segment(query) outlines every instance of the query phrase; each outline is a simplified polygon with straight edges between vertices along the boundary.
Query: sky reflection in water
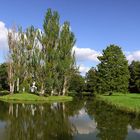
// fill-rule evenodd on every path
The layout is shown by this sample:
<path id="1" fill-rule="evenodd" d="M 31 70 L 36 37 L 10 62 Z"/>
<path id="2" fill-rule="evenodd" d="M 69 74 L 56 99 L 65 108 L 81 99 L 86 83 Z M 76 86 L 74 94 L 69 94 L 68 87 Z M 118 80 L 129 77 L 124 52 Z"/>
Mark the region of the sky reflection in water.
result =
<path id="1" fill-rule="evenodd" d="M 75 100 L 71 102 L 62 103 L 34 104 L 17 104 L 0 102 L 0 140 L 17 140 L 17 138 L 20 140 L 32 140 L 30 139 L 37 140 L 90 140 L 97 139 L 106 140 L 104 139 L 111 140 L 139 140 L 140 136 L 140 116 L 135 116 L 134 114 L 128 115 L 117 110 L 102 103 L 95 100 Z"/>

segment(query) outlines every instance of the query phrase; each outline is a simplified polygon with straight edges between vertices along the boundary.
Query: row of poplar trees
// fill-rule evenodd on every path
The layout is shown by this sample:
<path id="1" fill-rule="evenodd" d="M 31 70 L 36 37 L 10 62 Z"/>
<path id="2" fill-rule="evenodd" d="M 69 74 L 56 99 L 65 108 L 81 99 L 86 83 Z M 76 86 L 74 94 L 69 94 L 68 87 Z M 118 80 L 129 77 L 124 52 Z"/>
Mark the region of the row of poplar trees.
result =
<path id="1" fill-rule="evenodd" d="M 60 25 L 60 19 L 59 14 L 55 11 L 48 9 L 46 13 L 43 25 L 43 32 L 38 29 L 36 29 L 32 26 L 27 28 L 25 32 L 22 31 L 22 28 L 19 28 L 17 32 L 14 27 L 8 34 L 9 53 L 8 56 L 8 75 L 9 79 L 10 93 L 18 92 L 24 88 L 25 88 L 25 91 L 29 91 L 29 90 L 32 85 L 33 81 L 35 81 L 39 91 L 41 95 L 47 92 L 51 95 L 55 94 L 60 95 L 66 95 L 69 85 L 69 81 L 71 76 L 74 71 L 75 67 L 75 58 L 74 54 L 72 50 L 76 40 L 74 35 L 70 29 L 70 23 L 65 21 L 63 25 Z"/>

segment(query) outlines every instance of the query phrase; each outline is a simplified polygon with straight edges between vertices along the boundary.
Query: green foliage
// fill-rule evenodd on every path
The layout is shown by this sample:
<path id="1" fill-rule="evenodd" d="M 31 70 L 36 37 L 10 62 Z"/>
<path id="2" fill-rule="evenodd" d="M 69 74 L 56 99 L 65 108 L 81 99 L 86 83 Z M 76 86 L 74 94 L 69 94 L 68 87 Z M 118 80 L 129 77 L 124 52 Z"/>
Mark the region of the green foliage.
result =
<path id="1" fill-rule="evenodd" d="M 132 62 L 129 67 L 130 74 L 130 78 L 129 87 L 130 92 L 137 93 L 139 92 L 140 94 L 140 61 L 132 61 Z"/>
<path id="2" fill-rule="evenodd" d="M 1 64 L 0 65 L 0 90 L 8 90 L 9 89 L 8 82 L 8 77 L 7 68 L 7 64 L 5 63 Z"/>
<path id="3" fill-rule="evenodd" d="M 57 77 L 57 73 L 56 68 L 58 64 L 57 60 L 58 60 L 57 50 L 59 38 L 59 32 L 60 28 L 59 21 L 59 16 L 57 12 L 55 10 L 53 13 L 51 9 L 48 9 L 47 13 L 46 13 L 43 25 L 44 29 L 44 34 L 42 34 L 42 38 L 41 42 L 43 46 L 42 50 L 43 52 L 43 56 L 44 66 L 45 72 L 44 70 L 46 77 L 46 79 L 44 79 L 48 85 L 47 90 L 51 90 L 50 91 L 54 90 L 54 88 L 57 82 L 58 82 Z M 43 74 L 43 77 L 41 78 L 45 78 Z M 45 87 L 45 84 L 44 85 Z"/>
<path id="4" fill-rule="evenodd" d="M 44 34 L 42 34 L 42 37 L 41 41 L 43 46 L 42 51 L 44 52 L 43 55 L 43 60 L 45 65 L 46 79 L 47 91 L 51 91 L 53 93 L 54 92 L 60 95 L 63 94 L 63 95 L 67 93 L 66 92 L 68 88 L 68 82 L 71 76 L 72 71 L 74 67 L 74 55 L 72 55 L 72 49 L 75 43 L 75 39 L 74 35 L 70 30 L 70 25 L 68 22 L 64 22 L 64 23 L 61 27 L 59 21 L 59 16 L 57 12 L 56 11 L 52 12 L 49 8 L 45 16 L 44 25 L 43 23 L 44 30 Z M 65 88 L 65 92 L 64 90 Z"/>
<path id="5" fill-rule="evenodd" d="M 99 56 L 98 58 L 100 62 L 100 64 L 98 66 L 98 71 L 99 81 L 97 82 L 98 92 L 103 93 L 111 91 L 116 92 L 127 92 L 128 88 L 129 76 L 130 78 L 128 67 L 128 62 L 122 51 L 120 47 L 114 45 L 110 45 L 104 50 L 102 56 Z"/>
<path id="6" fill-rule="evenodd" d="M 97 75 L 97 71 L 93 66 L 86 74 L 86 90 L 89 92 L 93 93 L 97 92 L 97 79 L 98 79 Z"/>
<path id="7" fill-rule="evenodd" d="M 106 140 L 122 140 L 126 139 L 126 136 L 129 140 L 128 131 L 128 125 L 133 122 L 136 118 L 135 115 L 128 115 L 128 114 L 123 112 L 116 109 L 116 107 L 111 106 L 103 102 L 98 100 L 95 100 L 91 102 L 87 102 L 87 109 L 88 115 L 89 113 L 91 117 L 94 118 L 95 121 L 97 125 L 96 124 L 96 128 L 100 131 L 97 132 L 96 137 L 97 139 Z M 137 117 L 137 123 L 139 119 Z"/>
<path id="8" fill-rule="evenodd" d="M 30 87 L 35 80 L 37 86 L 39 91 L 40 89 L 40 94 L 45 94 L 43 93 L 48 92 L 52 95 L 54 94 L 65 95 L 68 89 L 68 83 L 73 72 L 75 65 L 75 59 L 74 52 L 72 55 L 72 49 L 75 43 L 75 38 L 74 34 L 70 31 L 70 23 L 65 21 L 63 25 L 60 25 L 59 16 L 58 12 L 48 9 L 45 15 L 45 18 L 43 23 L 43 27 L 44 31 L 42 33 L 39 29 L 35 29 L 32 25 L 23 32 L 21 26 L 16 32 L 15 28 L 11 31 L 9 31 L 8 36 L 9 50 L 8 75 L 10 83 L 10 92 L 14 93 L 13 89 L 18 92 L 24 88 L 29 92 Z"/>
<path id="9" fill-rule="evenodd" d="M 3 90 L 1 91 L 0 92 L 0 96 L 7 95 L 9 94 L 9 91 L 7 90 Z"/>
<path id="10" fill-rule="evenodd" d="M 75 43 L 75 38 L 74 34 L 70 31 L 70 24 L 67 22 L 65 22 L 62 27 L 61 31 L 60 32 L 60 36 L 58 48 L 57 50 L 58 54 L 58 59 L 59 57 L 58 62 L 57 71 L 59 72 L 58 75 L 58 81 L 63 81 L 57 86 L 60 87 L 61 91 L 60 92 L 64 94 L 63 92 L 64 88 L 67 90 L 69 85 L 70 84 L 68 84 L 73 73 L 75 73 L 75 58 L 74 53 L 72 56 L 72 49 Z"/>
<path id="11" fill-rule="evenodd" d="M 72 92 L 76 91 L 79 95 L 80 94 L 84 91 L 85 87 L 85 80 L 81 75 L 77 73 L 78 74 L 73 74 L 70 81 L 69 86 L 70 84 L 69 89 L 69 91 L 74 91 Z"/>
<path id="12" fill-rule="evenodd" d="M 24 88 L 26 92 L 30 92 L 30 86 L 28 81 L 26 80 L 24 80 L 20 85 L 20 91 L 22 92 Z"/>

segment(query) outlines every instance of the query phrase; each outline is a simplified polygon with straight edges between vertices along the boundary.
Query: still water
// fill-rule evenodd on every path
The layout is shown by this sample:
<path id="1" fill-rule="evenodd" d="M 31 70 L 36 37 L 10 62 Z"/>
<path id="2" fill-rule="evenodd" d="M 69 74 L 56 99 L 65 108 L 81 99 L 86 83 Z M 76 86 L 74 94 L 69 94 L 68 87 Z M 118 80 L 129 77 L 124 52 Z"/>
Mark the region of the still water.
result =
<path id="1" fill-rule="evenodd" d="M 75 100 L 71 102 L 59 103 L 32 104 L 18 103 L 19 104 L 12 103 L 8 103 L 0 102 L 0 140 L 140 140 L 140 116 L 132 115 L 123 113 L 115 109 L 95 100 L 83 100 Z"/>

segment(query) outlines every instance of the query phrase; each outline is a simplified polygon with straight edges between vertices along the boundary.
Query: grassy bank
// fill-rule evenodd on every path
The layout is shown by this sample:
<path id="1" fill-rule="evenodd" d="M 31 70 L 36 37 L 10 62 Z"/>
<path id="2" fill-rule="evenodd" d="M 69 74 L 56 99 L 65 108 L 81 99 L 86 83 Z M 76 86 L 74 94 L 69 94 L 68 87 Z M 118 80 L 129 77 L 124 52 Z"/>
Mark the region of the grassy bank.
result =
<path id="1" fill-rule="evenodd" d="M 9 95 L 2 96 L 1 95 L 0 100 L 9 101 L 40 101 L 44 102 L 55 101 L 71 101 L 73 98 L 69 96 L 56 96 L 42 97 L 37 95 L 26 93 L 21 93 L 17 94 Z"/>
<path id="2" fill-rule="evenodd" d="M 131 94 L 129 93 L 127 94 L 116 93 L 110 96 L 104 95 L 99 95 L 97 99 L 103 101 L 108 104 L 115 106 L 117 109 L 127 112 L 140 113 L 140 94 Z"/>

